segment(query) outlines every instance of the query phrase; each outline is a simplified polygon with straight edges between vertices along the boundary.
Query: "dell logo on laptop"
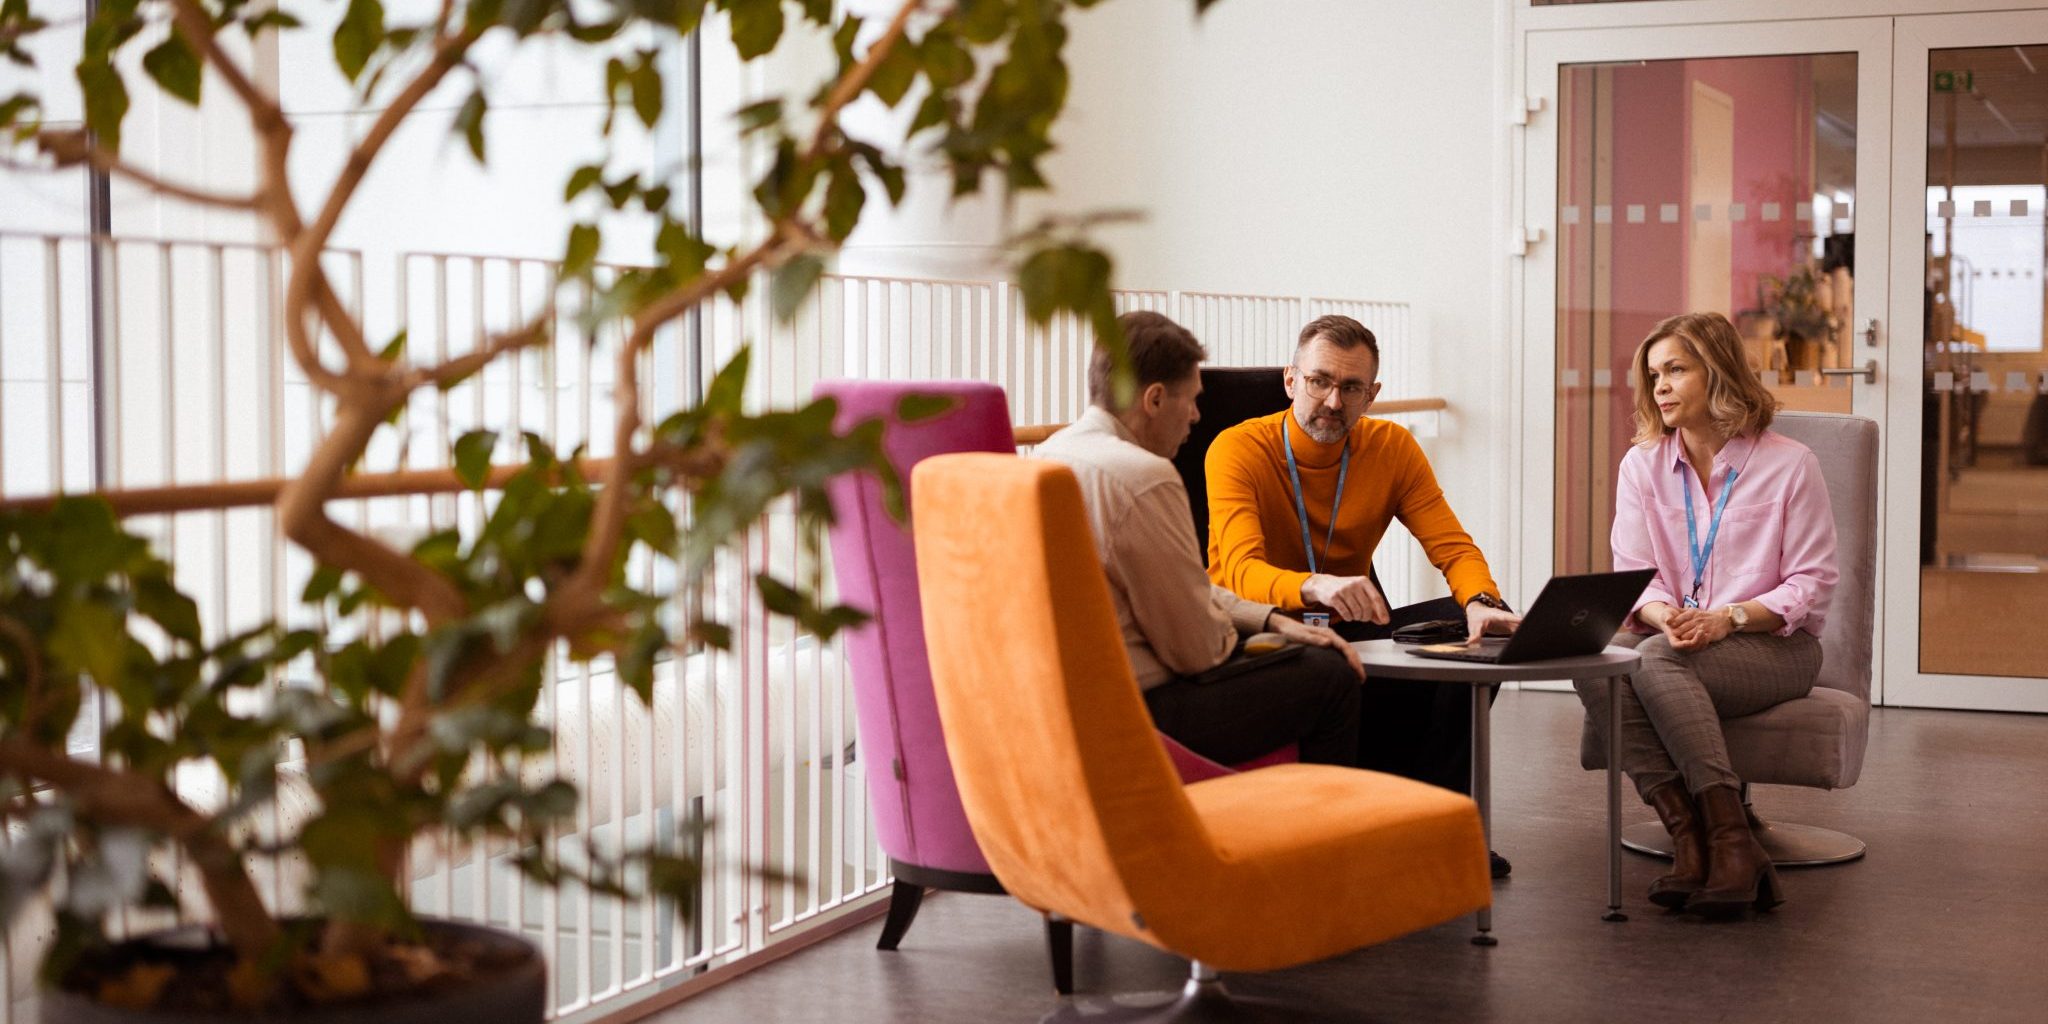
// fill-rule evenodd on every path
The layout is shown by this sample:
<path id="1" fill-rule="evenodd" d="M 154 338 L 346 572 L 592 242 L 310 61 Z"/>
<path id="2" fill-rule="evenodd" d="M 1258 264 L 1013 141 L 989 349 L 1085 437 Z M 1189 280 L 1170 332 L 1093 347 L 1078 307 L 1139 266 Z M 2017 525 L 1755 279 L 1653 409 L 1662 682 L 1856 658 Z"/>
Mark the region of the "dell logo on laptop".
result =
<path id="1" fill-rule="evenodd" d="M 1574 613 L 1570 621 L 1570 625 L 1574 627 L 1581 625 L 1590 615 L 1590 609 L 1581 609 Z"/>

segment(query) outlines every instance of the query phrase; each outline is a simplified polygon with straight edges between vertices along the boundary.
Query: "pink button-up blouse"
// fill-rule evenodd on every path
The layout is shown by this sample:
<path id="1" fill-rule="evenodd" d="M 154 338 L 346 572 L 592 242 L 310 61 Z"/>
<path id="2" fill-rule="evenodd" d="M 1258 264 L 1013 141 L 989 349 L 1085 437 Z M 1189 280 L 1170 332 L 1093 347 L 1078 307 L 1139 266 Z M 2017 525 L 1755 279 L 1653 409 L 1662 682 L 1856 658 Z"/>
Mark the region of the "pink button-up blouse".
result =
<path id="1" fill-rule="evenodd" d="M 1722 518 L 1719 535 L 1706 567 L 1698 603 L 1707 610 L 1754 599 L 1786 621 L 1778 636 L 1801 630 L 1820 636 L 1837 581 L 1836 538 L 1828 494 L 1816 456 L 1806 446 L 1767 429 L 1755 438 L 1740 436 L 1729 440 L 1715 457 L 1704 490 L 1675 431 L 1650 447 L 1632 446 L 1620 465 L 1611 542 L 1615 570 L 1654 568 L 1657 573 L 1636 603 L 1635 611 L 1656 600 L 1678 608 L 1694 584 L 1682 488 L 1692 490 L 1698 539 L 1703 546 L 1717 500 L 1731 470 L 1740 472 Z M 1652 632 L 1632 612 L 1626 626 L 1638 632 Z"/>

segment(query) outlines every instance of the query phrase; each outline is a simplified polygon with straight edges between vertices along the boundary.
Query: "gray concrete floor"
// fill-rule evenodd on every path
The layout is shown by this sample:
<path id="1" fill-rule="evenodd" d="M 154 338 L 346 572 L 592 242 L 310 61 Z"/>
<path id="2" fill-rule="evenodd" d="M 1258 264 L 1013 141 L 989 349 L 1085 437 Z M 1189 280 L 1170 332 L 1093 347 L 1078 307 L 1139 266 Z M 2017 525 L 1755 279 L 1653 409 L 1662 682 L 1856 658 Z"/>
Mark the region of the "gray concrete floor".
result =
<path id="1" fill-rule="evenodd" d="M 1276 998 L 1327 1021 L 2048 1021 L 2048 854 L 2048 717 L 1887 709 L 1875 711 L 1865 772 L 1857 787 L 1835 793 L 1759 786 L 1754 803 L 1763 816 L 1843 829 L 1869 842 L 1869 856 L 1850 865 L 1785 872 L 1789 903 L 1753 920 L 1718 925 L 1660 911 L 1641 897 L 1662 863 L 1629 853 L 1623 861 L 1628 923 L 1605 923 L 1604 777 L 1576 767 L 1579 703 L 1567 693 L 1504 693 L 1494 709 L 1495 847 L 1515 862 L 1514 877 L 1496 885 L 1496 948 L 1472 947 L 1469 919 L 1294 970 L 1226 978 L 1239 995 Z M 933 893 L 898 953 L 875 951 L 875 921 L 652 1016 L 660 1024 L 731 1022 L 1033 1022 L 1062 1005 L 1050 988 L 1039 916 L 1006 898 Z M 1082 996 L 1175 987 L 1185 964 L 1141 944 L 1082 928 L 1076 939 L 1076 982 Z M 1633 820 L 1651 817 L 1631 796 L 1624 811 Z"/>

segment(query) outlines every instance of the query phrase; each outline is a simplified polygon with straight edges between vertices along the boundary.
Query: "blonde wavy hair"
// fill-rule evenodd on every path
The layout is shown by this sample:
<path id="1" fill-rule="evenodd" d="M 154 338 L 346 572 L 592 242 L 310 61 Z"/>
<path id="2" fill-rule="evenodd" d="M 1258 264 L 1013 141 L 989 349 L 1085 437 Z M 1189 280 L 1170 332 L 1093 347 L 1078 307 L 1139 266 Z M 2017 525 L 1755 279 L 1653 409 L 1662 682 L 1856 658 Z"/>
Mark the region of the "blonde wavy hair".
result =
<path id="1" fill-rule="evenodd" d="M 1648 372 L 1648 355 L 1653 344 L 1674 338 L 1706 375 L 1707 404 L 1712 425 L 1726 437 L 1759 434 L 1769 426 L 1780 405 L 1748 363 L 1739 337 L 1732 323 L 1718 312 L 1675 315 L 1660 322 L 1636 349 L 1631 368 L 1637 428 L 1632 442 L 1644 446 L 1654 445 L 1672 430 L 1664 425 L 1654 399 Z"/>

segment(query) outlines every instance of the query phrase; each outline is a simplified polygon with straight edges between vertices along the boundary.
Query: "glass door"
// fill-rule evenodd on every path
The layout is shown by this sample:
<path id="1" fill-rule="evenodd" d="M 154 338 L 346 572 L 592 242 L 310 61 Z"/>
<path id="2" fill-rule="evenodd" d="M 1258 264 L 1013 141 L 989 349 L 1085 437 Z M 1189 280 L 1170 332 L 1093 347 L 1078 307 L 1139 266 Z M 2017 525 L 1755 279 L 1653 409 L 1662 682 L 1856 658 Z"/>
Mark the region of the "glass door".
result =
<path id="1" fill-rule="evenodd" d="M 1889 703 L 2048 712 L 2048 526 L 2048 302 L 2048 210 L 2048 13 L 1901 17 L 1896 32 L 1893 216 L 1902 229 L 1893 256 L 1892 336 L 1890 344 L 1892 425 L 1886 466 L 1895 497 L 1887 539 L 1887 666 Z"/>
<path id="2" fill-rule="evenodd" d="M 1550 574 L 1609 569 L 1614 474 L 1636 428 L 1629 370 L 1636 347 L 1659 320 L 1681 312 L 1719 311 L 1735 323 L 1752 364 L 1788 409 L 1853 413 L 1885 422 L 1883 324 L 1887 296 L 1892 32 L 1889 18 L 1752 25 L 1530 32 L 1526 87 L 1553 122 L 1528 133 L 1524 152 L 1525 222 L 1546 232 L 1523 260 L 1522 509 L 1549 509 L 1549 530 L 1526 528 L 1519 547 L 1520 588 L 1528 593 Z"/>

